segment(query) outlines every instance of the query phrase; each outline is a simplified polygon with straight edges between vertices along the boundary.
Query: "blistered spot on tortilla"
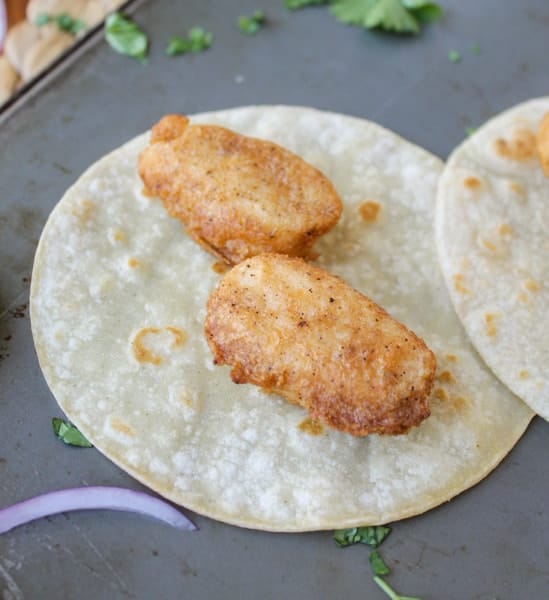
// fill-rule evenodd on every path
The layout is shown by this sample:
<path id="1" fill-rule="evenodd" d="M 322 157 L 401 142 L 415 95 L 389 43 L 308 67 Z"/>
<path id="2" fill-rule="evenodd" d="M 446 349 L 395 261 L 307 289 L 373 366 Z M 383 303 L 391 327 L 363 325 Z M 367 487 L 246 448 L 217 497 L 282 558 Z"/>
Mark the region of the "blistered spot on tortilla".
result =
<path id="1" fill-rule="evenodd" d="M 191 394 L 187 391 L 189 390 L 184 390 L 182 394 L 181 395 L 181 401 L 185 406 L 189 408 L 193 408 L 194 403 Z"/>
<path id="2" fill-rule="evenodd" d="M 486 249 L 494 253 L 497 251 L 496 246 L 488 239 L 482 236 L 479 236 L 477 240 L 482 249 Z"/>
<path id="3" fill-rule="evenodd" d="M 87 199 L 82 199 L 78 204 L 73 207 L 71 211 L 72 215 L 76 218 L 80 226 L 86 226 L 92 219 L 96 208 L 95 204 L 91 201 Z"/>
<path id="4" fill-rule="evenodd" d="M 506 223 L 501 223 L 498 227 L 497 231 L 500 236 L 505 237 L 511 236 L 513 233 L 513 231 L 510 225 Z"/>
<path id="5" fill-rule="evenodd" d="M 161 329 L 153 327 L 147 327 L 140 330 L 135 336 L 132 342 L 132 349 L 135 359 L 140 363 L 150 363 L 158 366 L 162 361 L 162 358 L 158 355 L 150 350 L 144 343 L 145 336 L 152 334 L 157 334 L 161 332 Z"/>
<path id="6" fill-rule="evenodd" d="M 110 424 L 111 428 L 117 432 L 130 437 L 134 437 L 136 434 L 134 430 L 128 425 L 124 423 L 118 419 L 114 417 L 110 419 Z"/>
<path id="7" fill-rule="evenodd" d="M 502 239 L 502 236 L 493 233 L 483 234 L 479 234 L 476 241 L 478 248 L 487 256 L 494 258 L 505 258 L 509 253 L 508 238 Z"/>
<path id="8" fill-rule="evenodd" d="M 433 394 L 436 399 L 443 401 L 447 401 L 448 399 L 448 395 L 444 389 L 442 388 L 435 388 Z"/>
<path id="9" fill-rule="evenodd" d="M 464 279 L 464 275 L 460 273 L 456 273 L 458 274 L 454 274 L 453 278 L 454 282 L 454 286 L 457 292 L 461 294 L 469 294 L 471 293 L 469 289 L 463 284 Z"/>
<path id="10" fill-rule="evenodd" d="M 173 348 L 180 346 L 184 343 L 186 339 L 186 335 L 184 331 L 179 328 L 172 326 L 166 326 L 164 329 L 172 333 L 174 339 L 171 346 Z"/>
<path id="11" fill-rule="evenodd" d="M 545 176 L 549 178 L 549 112 L 546 112 L 541 122 L 539 130 L 538 129 L 537 146 L 538 154 L 541 165 L 544 172 Z"/>
<path id="12" fill-rule="evenodd" d="M 220 261 L 217 261 L 212 264 L 212 269 L 215 273 L 219 274 L 223 274 L 227 272 L 230 268 L 230 267 L 231 266 L 224 262 Z"/>
<path id="13" fill-rule="evenodd" d="M 134 257 L 130 257 L 128 260 L 128 266 L 131 268 L 136 268 L 140 266 L 141 265 L 140 261 L 136 258 Z"/>
<path id="14" fill-rule="evenodd" d="M 310 418 L 306 418 L 298 425 L 299 429 L 305 433 L 312 435 L 319 435 L 323 433 L 323 428 L 322 424 L 315 420 Z"/>
<path id="15" fill-rule="evenodd" d="M 436 376 L 437 380 L 443 383 L 449 383 L 453 384 L 456 381 L 454 377 L 450 371 L 446 370 L 441 372 Z"/>
<path id="16" fill-rule="evenodd" d="M 364 222 L 369 223 L 375 222 L 377 220 L 379 213 L 381 209 L 381 205 L 374 201 L 369 200 L 361 204 L 359 208 L 359 212 L 361 217 Z"/>
<path id="17" fill-rule="evenodd" d="M 528 371 L 526 370 L 520 370 L 518 374 L 519 378 L 521 379 L 525 379 L 529 377 L 530 375 Z"/>
<path id="18" fill-rule="evenodd" d="M 110 233 L 110 238 L 112 242 L 121 243 L 125 242 L 127 240 L 127 236 L 126 232 L 120 229 L 113 229 Z"/>
<path id="19" fill-rule="evenodd" d="M 525 203 L 527 199 L 527 192 L 525 188 L 520 184 L 516 181 L 510 180 L 508 183 L 508 187 L 511 192 L 515 195 L 521 204 Z"/>
<path id="20" fill-rule="evenodd" d="M 472 190 L 477 190 L 481 188 L 482 186 L 482 181 L 476 177 L 472 176 L 468 176 L 463 180 L 463 184 L 467 189 Z"/>
<path id="21" fill-rule="evenodd" d="M 535 280 L 528 278 L 522 282 L 523 288 L 530 292 L 534 292 L 534 293 L 540 290 L 541 289 L 541 285 Z"/>
<path id="22" fill-rule="evenodd" d="M 492 313 L 485 313 L 484 318 L 486 335 L 490 337 L 495 337 L 497 332 L 495 321 L 496 321 L 496 315 Z"/>
<path id="23" fill-rule="evenodd" d="M 457 411 L 462 411 L 468 407 L 469 401 L 466 397 L 462 396 L 455 396 L 457 397 L 452 397 L 451 402 L 453 408 Z"/>
<path id="24" fill-rule="evenodd" d="M 522 303 L 528 303 L 528 298 L 524 293 L 523 291 L 519 291 L 519 292 L 517 295 L 517 300 Z"/>
<path id="25" fill-rule="evenodd" d="M 506 159 L 521 162 L 525 162 L 536 158 L 536 135 L 528 128 L 515 129 L 512 139 L 497 138 L 494 142 L 494 149 L 497 155 Z"/>
<path id="26" fill-rule="evenodd" d="M 454 354 L 448 353 L 445 356 L 446 360 L 450 362 L 456 362 L 458 361 L 458 357 Z"/>

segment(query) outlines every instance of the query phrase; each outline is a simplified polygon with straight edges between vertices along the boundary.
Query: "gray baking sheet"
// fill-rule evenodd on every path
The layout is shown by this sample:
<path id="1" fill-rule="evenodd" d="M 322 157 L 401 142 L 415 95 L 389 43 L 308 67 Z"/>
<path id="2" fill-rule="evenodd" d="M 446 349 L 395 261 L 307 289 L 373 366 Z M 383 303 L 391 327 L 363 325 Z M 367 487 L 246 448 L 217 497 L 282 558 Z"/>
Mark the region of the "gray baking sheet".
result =
<path id="1" fill-rule="evenodd" d="M 176 1 L 159 0 L 142 3 L 133 15 L 151 36 L 151 52 L 147 66 L 117 55 L 100 39 L 43 84 L 41 91 L 28 98 L 0 127 L 0 507 L 49 490 L 82 485 L 114 485 L 144 489 L 96 451 L 67 448 L 51 435 L 51 417 L 62 415 L 43 379 L 33 350 L 27 303 L 33 252 L 47 215 L 69 185 L 96 159 L 147 128 L 168 111 L 190 113 L 241 105 L 282 103 L 312 106 L 372 119 L 444 158 L 467 132 L 498 112 L 528 98 L 549 94 L 549 5 L 546 0 L 445 0 L 445 17 L 413 39 L 367 32 L 338 24 L 323 6 L 289 14 L 280 0 Z M 43 598 L 92 600 L 97 598 L 292 599 L 386 598 L 372 581 L 366 546 L 338 550 L 328 532 L 301 534 L 272 534 L 241 529 L 190 514 L 201 530 L 190 535 L 130 514 L 89 512 L 61 515 L 27 525 L 0 537 L 0 597 L 4 600 Z M 401 592 L 428 600 L 508 600 L 549 597 L 548 424 L 537 417 L 513 451 L 485 481 L 448 503 L 421 516 L 397 523 L 381 551 L 394 572 L 386 579 Z M 215 34 L 212 49 L 197 55 L 169 58 L 163 53 L 167 39 L 199 24 Z M 238 15 L 264 9 L 269 25 L 255 36 L 245 36 L 235 27 Z M 461 53 L 460 63 L 449 62 L 448 52 L 455 50 Z M 471 50 L 478 43 L 480 55 Z"/>

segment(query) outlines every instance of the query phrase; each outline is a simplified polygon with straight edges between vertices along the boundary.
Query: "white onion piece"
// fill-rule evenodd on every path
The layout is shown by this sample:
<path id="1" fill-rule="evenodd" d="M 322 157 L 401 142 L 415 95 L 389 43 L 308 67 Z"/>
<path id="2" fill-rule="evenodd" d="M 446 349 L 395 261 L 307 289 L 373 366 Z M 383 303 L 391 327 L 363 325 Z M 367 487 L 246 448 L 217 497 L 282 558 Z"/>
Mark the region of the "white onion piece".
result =
<path id="1" fill-rule="evenodd" d="M 160 499 L 141 492 L 123 488 L 111 487 L 83 487 L 56 491 L 44 494 L 15 504 L 0 510 L 0 535 L 18 526 L 40 518 L 70 511 L 105 509 L 134 512 L 155 518 L 181 530 L 190 531 L 197 530 L 196 526 L 178 511 L 166 502 Z"/>

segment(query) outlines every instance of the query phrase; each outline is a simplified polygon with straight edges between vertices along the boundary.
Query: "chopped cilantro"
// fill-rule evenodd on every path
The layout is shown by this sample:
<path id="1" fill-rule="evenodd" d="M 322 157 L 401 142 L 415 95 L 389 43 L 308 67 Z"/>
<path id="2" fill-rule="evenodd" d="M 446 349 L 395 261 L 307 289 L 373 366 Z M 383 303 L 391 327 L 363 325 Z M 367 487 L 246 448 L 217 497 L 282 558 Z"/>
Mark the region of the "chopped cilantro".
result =
<path id="1" fill-rule="evenodd" d="M 42 13 L 36 18 L 35 23 L 37 26 L 41 27 L 50 23 L 55 23 L 59 30 L 75 36 L 81 31 L 87 27 L 82 20 L 73 18 L 73 17 L 66 13 L 62 13 L 57 15 L 51 15 L 46 13 Z"/>
<path id="2" fill-rule="evenodd" d="M 469 126 L 465 129 L 467 136 L 471 136 L 476 130 L 476 128 L 471 126 Z"/>
<path id="3" fill-rule="evenodd" d="M 420 30 L 420 23 L 434 20 L 440 17 L 442 10 L 436 3 L 425 0 L 334 0 L 331 7 L 332 14 L 341 22 L 370 29 L 376 28 L 397 33 L 410 33 L 417 34 Z"/>
<path id="4" fill-rule="evenodd" d="M 187 38 L 179 36 L 172 36 L 169 41 L 165 51 L 167 55 L 172 56 L 188 53 L 197 53 L 208 49 L 211 45 L 213 37 L 212 33 L 206 31 L 200 27 L 194 27 L 189 30 Z"/>
<path id="5" fill-rule="evenodd" d="M 378 547 L 389 534 L 391 530 L 389 527 L 381 526 L 367 526 L 369 527 L 364 527 L 336 530 L 333 535 L 334 539 L 338 546 L 343 547 L 359 543 L 366 544 L 373 548 Z"/>
<path id="6" fill-rule="evenodd" d="M 59 418 L 52 418 L 52 424 L 53 430 L 55 435 L 66 444 L 69 445 L 89 448 L 93 446 L 75 426 L 64 420 Z"/>
<path id="7" fill-rule="evenodd" d="M 479 44 L 478 43 L 471 45 L 471 50 L 472 54 L 477 55 L 477 56 L 481 54 L 481 49 Z"/>
<path id="8" fill-rule="evenodd" d="M 265 23 L 265 15 L 263 11 L 259 10 L 253 13 L 250 17 L 244 16 L 239 16 L 237 23 L 240 30 L 244 33 L 252 35 L 256 34 L 261 28 Z"/>
<path id="9" fill-rule="evenodd" d="M 106 40 L 111 47 L 113 49 L 120 54 L 134 58 L 140 62 L 145 62 L 148 49 L 148 39 L 146 35 L 136 23 L 121 13 L 115 12 L 107 17 L 104 30 Z"/>
<path id="10" fill-rule="evenodd" d="M 390 573 L 390 570 L 380 555 L 377 550 L 373 550 L 369 556 L 369 561 L 373 574 L 377 576 L 382 575 L 386 575 Z"/>
<path id="11" fill-rule="evenodd" d="M 284 0 L 285 7 L 290 10 L 296 10 L 310 6 L 313 6 L 329 4 L 332 0 Z"/>
<path id="12" fill-rule="evenodd" d="M 453 63 L 457 63 L 461 61 L 461 53 L 455 50 L 453 50 L 448 53 L 448 60 Z"/>
<path id="13" fill-rule="evenodd" d="M 380 577 L 376 575 L 373 578 L 376 583 L 387 595 L 391 600 L 422 600 L 418 597 L 402 596 L 397 593 Z"/>

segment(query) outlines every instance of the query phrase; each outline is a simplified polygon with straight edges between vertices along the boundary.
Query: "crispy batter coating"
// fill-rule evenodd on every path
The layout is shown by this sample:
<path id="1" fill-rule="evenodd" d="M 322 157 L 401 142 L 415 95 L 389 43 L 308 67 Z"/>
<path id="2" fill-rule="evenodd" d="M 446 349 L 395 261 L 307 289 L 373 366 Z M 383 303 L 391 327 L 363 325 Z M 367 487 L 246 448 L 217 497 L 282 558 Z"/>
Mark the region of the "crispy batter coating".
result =
<path id="1" fill-rule="evenodd" d="M 237 383 L 253 383 L 305 408 L 314 419 L 334 428 L 359 436 L 371 433 L 403 434 L 429 416 L 428 398 L 433 384 L 436 363 L 434 355 L 421 339 L 387 314 L 382 308 L 337 277 L 298 258 L 272 254 L 263 254 L 244 261 L 228 272 L 208 300 L 205 333 L 216 364 L 232 365 L 231 378 Z"/>
<path id="2" fill-rule="evenodd" d="M 539 157 L 545 176 L 549 178 L 549 111 L 543 117 L 538 133 L 537 142 L 537 148 Z"/>
<path id="3" fill-rule="evenodd" d="M 148 193 L 160 197 L 168 213 L 182 221 L 191 237 L 215 255 L 232 265 L 262 252 L 277 252 L 306 257 L 317 238 L 331 229 L 338 221 L 342 208 L 341 200 L 331 182 L 319 171 L 291 152 L 271 142 L 243 136 L 222 127 L 210 125 L 190 125 L 185 116 L 167 115 L 152 128 L 151 143 L 140 155 L 138 169 Z"/>

